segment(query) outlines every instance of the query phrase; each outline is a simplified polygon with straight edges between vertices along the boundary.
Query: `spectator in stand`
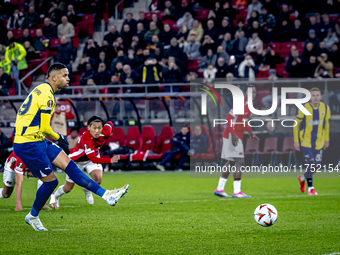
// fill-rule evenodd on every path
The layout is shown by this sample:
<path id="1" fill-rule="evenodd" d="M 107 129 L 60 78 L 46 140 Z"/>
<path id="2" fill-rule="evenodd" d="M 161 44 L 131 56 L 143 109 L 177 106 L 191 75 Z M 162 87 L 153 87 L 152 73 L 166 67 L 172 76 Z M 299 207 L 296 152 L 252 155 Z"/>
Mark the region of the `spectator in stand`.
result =
<path id="1" fill-rule="evenodd" d="M 153 35 L 157 35 L 158 36 L 160 35 L 160 31 L 159 28 L 156 27 L 156 23 L 153 21 L 151 22 L 150 23 L 150 29 L 145 33 L 144 37 L 144 41 L 147 42 L 151 41 Z"/>
<path id="2" fill-rule="evenodd" d="M 141 42 L 140 44 L 139 37 L 136 35 L 135 34 L 132 38 L 132 42 L 130 48 L 131 48 L 136 52 L 137 56 L 142 55 L 144 46 L 143 46 Z"/>
<path id="3" fill-rule="evenodd" d="M 221 18 L 228 16 L 230 20 L 234 20 L 236 15 L 236 10 L 232 7 L 230 2 L 229 1 L 225 1 L 222 7 L 221 14 Z"/>
<path id="4" fill-rule="evenodd" d="M 105 52 L 106 56 L 106 59 L 111 61 L 110 62 L 111 64 L 111 62 L 114 57 L 114 51 L 112 45 L 109 45 L 108 41 L 104 40 L 103 39 L 102 45 L 99 50 L 99 52 Z"/>
<path id="5" fill-rule="evenodd" d="M 5 56 L 6 50 L 6 46 L 0 43 L 0 57 L 3 56 Z"/>
<path id="6" fill-rule="evenodd" d="M 0 68 L 1 66 L 4 70 L 4 72 L 5 72 L 9 75 L 11 75 L 11 62 L 8 62 L 8 60 L 6 61 L 5 55 L 0 55 Z"/>
<path id="7" fill-rule="evenodd" d="M 5 60 L 8 64 L 9 61 L 11 64 L 11 75 L 16 81 L 16 93 L 18 93 L 19 85 L 20 87 L 19 74 L 20 70 L 23 70 L 27 68 L 26 55 L 27 54 L 25 49 L 21 44 L 17 43 L 12 39 L 11 39 L 9 40 L 8 40 L 6 49 Z"/>
<path id="8" fill-rule="evenodd" d="M 76 60 L 77 54 L 77 49 L 72 46 L 67 42 L 67 38 L 64 36 L 62 36 L 61 39 L 61 43 L 58 47 L 57 54 L 57 62 L 64 64 L 68 68 L 70 75 L 69 74 L 71 80 L 72 74 L 72 65 L 75 60 Z"/>
<path id="9" fill-rule="evenodd" d="M 277 1 L 275 0 L 264 0 L 263 2 L 263 6 L 265 6 L 269 13 L 271 13 L 276 17 L 277 17 L 279 13 L 279 9 L 277 5 Z"/>
<path id="10" fill-rule="evenodd" d="M 335 25 L 335 31 L 338 38 L 340 38 L 340 17 L 339 15 L 338 21 Z"/>
<path id="11" fill-rule="evenodd" d="M 78 14 L 78 15 L 82 15 L 86 14 L 91 13 L 90 10 L 90 9 L 93 10 L 89 5 L 87 1 L 85 0 L 77 0 L 75 3 L 75 10 L 77 10 Z"/>
<path id="12" fill-rule="evenodd" d="M 217 59 L 217 55 L 213 53 L 213 51 L 212 49 L 208 49 L 207 52 L 207 54 L 203 56 L 201 61 L 199 63 L 199 68 L 201 69 L 205 69 L 210 65 L 211 65 L 215 66 Z"/>
<path id="13" fill-rule="evenodd" d="M 199 20 L 194 20 L 193 23 L 193 27 L 190 31 L 187 39 L 188 41 L 191 34 L 195 34 L 196 36 L 196 41 L 201 42 L 202 36 L 203 38 L 204 31 L 201 24 Z"/>
<path id="14" fill-rule="evenodd" d="M 11 79 L 10 75 L 8 75 L 5 71 L 4 73 L 4 69 L 1 65 L 0 68 L 0 96 L 8 96 L 9 94 L 9 88 L 11 88 L 13 83 L 12 79 Z"/>
<path id="15" fill-rule="evenodd" d="M 181 2 L 181 6 L 178 11 L 178 16 L 181 17 L 187 12 L 191 13 L 193 17 L 194 15 L 193 9 L 189 5 L 187 0 L 182 0 Z"/>
<path id="16" fill-rule="evenodd" d="M 184 53 L 187 55 L 188 59 L 196 59 L 201 58 L 201 55 L 199 50 L 200 48 L 200 44 L 196 39 L 196 34 L 191 34 L 189 38 L 189 42 L 184 46 Z"/>
<path id="17" fill-rule="evenodd" d="M 106 70 L 106 66 L 105 63 L 100 63 L 98 67 L 98 69 L 95 73 L 93 77 L 93 79 L 96 85 L 106 85 L 110 83 L 110 73 Z"/>
<path id="18" fill-rule="evenodd" d="M 252 23 L 252 27 L 251 25 L 248 29 L 248 36 L 251 37 L 254 32 L 258 33 L 258 35 L 260 38 L 264 38 L 263 31 L 261 27 L 259 26 L 259 22 L 255 20 Z"/>
<path id="19" fill-rule="evenodd" d="M 124 50 L 124 46 L 123 42 L 124 44 L 122 37 L 118 36 L 116 40 L 112 45 L 114 49 L 114 51 L 117 55 L 118 51 L 123 50 L 124 52 L 125 48 Z"/>
<path id="20" fill-rule="evenodd" d="M 178 43 L 179 43 L 181 48 L 185 46 L 186 44 L 189 33 L 189 31 L 186 25 L 187 24 L 183 24 L 180 28 L 180 30 L 177 35 L 176 38 L 178 39 Z"/>
<path id="21" fill-rule="evenodd" d="M 22 27 L 22 24 L 24 20 L 23 15 L 19 10 L 20 9 L 15 9 L 14 13 L 10 16 L 8 21 L 7 22 L 7 29 L 18 29 Z"/>
<path id="22" fill-rule="evenodd" d="M 310 29 L 312 30 L 309 30 L 309 37 L 305 42 L 305 46 L 310 42 L 312 42 L 315 48 L 316 46 L 316 49 L 319 45 L 320 40 L 316 37 L 316 34 L 314 29 Z"/>
<path id="23" fill-rule="evenodd" d="M 9 39 L 10 40 L 16 41 L 16 39 L 15 39 L 12 31 L 11 30 L 7 32 L 7 40 L 6 43 Z"/>
<path id="24" fill-rule="evenodd" d="M 75 119 L 75 115 L 71 112 L 71 108 L 70 107 L 66 107 L 66 111 L 61 111 L 61 104 L 58 102 L 56 102 L 55 110 L 51 118 L 51 127 L 54 132 L 57 132 L 65 136 L 67 136 L 67 124 L 66 120 L 71 119 Z M 67 145 L 63 143 L 59 142 L 55 143 L 62 148 L 65 152 L 65 153 L 69 154 L 69 149 Z"/>
<path id="25" fill-rule="evenodd" d="M 122 84 L 135 84 L 139 82 L 140 78 L 139 74 L 134 70 L 133 69 L 132 70 L 130 65 L 124 65 L 123 68 L 123 72 L 121 75 L 120 80 Z M 131 91 L 127 91 L 127 89 L 125 88 L 123 88 L 123 93 L 129 92 L 127 93 L 133 92 L 137 92 L 136 89 L 138 88 L 132 88 L 128 89 Z"/>
<path id="26" fill-rule="evenodd" d="M 238 32 L 244 31 L 246 35 L 248 33 L 248 29 L 246 28 L 245 23 L 243 19 L 239 19 L 238 21 L 237 19 L 237 26 L 235 32 L 235 33 Z"/>
<path id="27" fill-rule="evenodd" d="M 191 156 L 201 153 L 207 153 L 207 152 L 209 145 L 209 140 L 206 135 L 203 134 L 200 126 L 195 126 L 194 131 L 194 135 L 190 140 L 190 149 L 188 153 Z"/>
<path id="28" fill-rule="evenodd" d="M 107 85 L 116 85 L 120 84 L 119 78 L 117 74 L 113 74 L 111 77 L 111 82 Z M 116 93 L 120 92 L 118 90 L 118 88 L 109 88 L 109 93 Z M 127 93 L 131 93 L 131 89 L 130 91 Z M 128 88 L 127 91 L 129 90 Z"/>
<path id="29" fill-rule="evenodd" d="M 316 56 L 311 55 L 309 58 L 309 60 L 307 68 L 307 77 L 309 78 L 313 78 L 315 74 L 315 71 L 319 63 L 318 62 Z"/>
<path id="30" fill-rule="evenodd" d="M 287 3 L 283 3 L 281 6 L 281 11 L 280 13 L 277 17 L 278 22 L 281 23 L 282 23 L 283 20 L 290 20 L 290 14 L 289 5 L 288 7 Z"/>
<path id="31" fill-rule="evenodd" d="M 73 25 L 69 22 L 68 23 L 68 18 L 65 16 L 63 16 L 61 20 L 62 22 L 62 23 L 58 25 L 58 30 L 57 28 L 58 34 L 58 38 L 60 38 L 60 39 L 64 36 L 66 37 L 68 42 L 71 43 L 72 43 L 72 37 L 76 36 L 75 35 L 75 30 Z"/>
<path id="32" fill-rule="evenodd" d="M 214 24 L 214 21 L 210 19 L 207 23 L 207 27 L 204 31 L 204 38 L 207 34 L 208 35 L 214 40 L 216 39 L 217 35 L 217 30 Z"/>
<path id="33" fill-rule="evenodd" d="M 164 67 L 163 66 L 162 73 L 164 78 L 164 82 L 167 83 L 177 83 L 181 82 L 183 75 L 183 74 L 180 67 L 176 64 L 176 60 L 174 56 L 169 56 L 168 61 L 168 65 Z M 173 92 L 179 92 L 180 90 L 180 86 L 174 86 L 173 88 Z M 170 92 L 170 86 L 165 86 L 165 92 Z"/>
<path id="34" fill-rule="evenodd" d="M 106 57 L 106 53 L 102 51 L 99 54 L 98 58 L 96 60 L 96 68 L 98 68 L 100 64 L 100 63 L 104 63 L 106 67 L 107 66 L 110 66 L 111 64 L 111 60 L 107 59 Z"/>
<path id="35" fill-rule="evenodd" d="M 144 38 L 146 31 L 144 26 L 142 22 L 141 24 L 140 21 L 137 25 L 137 31 L 134 35 L 134 36 L 138 36 L 138 41 L 140 45 L 140 47 L 144 48 Z"/>
<path id="36" fill-rule="evenodd" d="M 216 38 L 219 40 L 223 40 L 225 34 L 227 33 L 234 34 L 234 29 L 232 25 L 231 26 L 228 16 L 224 17 L 221 23 L 223 23 L 222 24 L 221 28 L 217 30 L 216 34 Z"/>
<path id="37" fill-rule="evenodd" d="M 215 78 L 216 77 L 217 69 L 213 66 L 215 65 L 208 65 L 207 69 L 205 69 L 203 73 L 204 75 L 203 83 L 204 82 L 211 83 Z"/>
<path id="38" fill-rule="evenodd" d="M 164 49 L 166 49 L 170 48 L 170 42 L 172 38 L 176 37 L 176 32 L 172 29 L 168 23 L 167 23 L 165 24 L 164 25 L 164 30 L 161 34 L 161 40 L 164 44 Z"/>
<path id="39" fill-rule="evenodd" d="M 315 73 L 314 76 L 316 78 L 320 80 L 323 79 L 327 78 L 331 78 L 331 77 L 328 73 L 323 66 L 321 66 L 317 68 Z"/>
<path id="40" fill-rule="evenodd" d="M 35 12 L 35 10 L 34 6 L 30 6 L 29 9 L 29 11 L 25 16 L 24 20 L 22 24 L 22 28 L 30 28 L 28 29 L 36 28 L 39 22 L 39 17 L 38 13 Z"/>
<path id="41" fill-rule="evenodd" d="M 251 29 L 253 22 L 255 21 L 259 22 L 259 12 L 256 11 L 252 11 L 250 17 L 247 22 L 248 22 L 248 29 Z"/>
<path id="42" fill-rule="evenodd" d="M 217 69 L 216 78 L 225 78 L 227 74 L 227 66 L 228 68 L 227 62 L 226 64 L 224 58 L 220 57 L 221 58 L 218 58 L 216 67 Z"/>
<path id="43" fill-rule="evenodd" d="M 261 14 L 259 16 L 259 23 L 262 28 L 271 28 L 271 29 L 275 28 L 276 24 L 276 20 L 274 15 L 268 12 L 267 8 L 264 5 L 261 9 Z"/>
<path id="44" fill-rule="evenodd" d="M 109 33 L 104 36 L 104 40 L 105 40 L 110 44 L 108 45 L 112 45 L 115 40 L 116 40 L 118 36 L 119 38 L 119 33 L 117 31 L 115 26 L 114 25 L 109 27 Z"/>
<path id="45" fill-rule="evenodd" d="M 317 38 L 319 36 L 321 28 L 320 23 L 317 23 L 316 15 L 315 17 L 314 15 L 309 17 L 309 21 L 310 23 L 307 29 L 308 32 L 309 30 L 309 37 L 310 35 L 310 31 L 313 30 L 314 30 L 314 32 Z"/>
<path id="46" fill-rule="evenodd" d="M 126 16 L 126 18 L 123 24 L 123 28 L 125 25 L 129 25 L 130 30 L 132 35 L 137 31 L 137 22 L 134 18 L 133 20 L 133 14 L 131 13 L 127 13 Z"/>
<path id="47" fill-rule="evenodd" d="M 125 55 L 123 50 L 119 50 L 116 58 L 112 60 L 110 68 L 110 69 L 112 73 L 115 68 L 118 62 L 120 62 L 125 65 L 128 60 L 126 55 Z"/>
<path id="48" fill-rule="evenodd" d="M 71 3 L 67 8 L 67 13 L 66 11 L 65 15 L 68 19 L 68 21 L 72 24 L 74 25 L 72 26 L 76 26 L 78 21 L 78 17 L 75 12 L 74 7 Z"/>
<path id="49" fill-rule="evenodd" d="M 223 50 L 227 52 L 228 54 L 232 53 L 233 49 L 233 46 L 231 38 L 231 34 L 229 33 L 225 33 L 223 40 L 221 40 L 217 43 L 222 46 Z"/>
<path id="50" fill-rule="evenodd" d="M 262 3 L 257 0 L 252 0 L 252 3 L 248 6 L 248 10 L 247 14 L 248 12 L 246 19 L 249 20 L 251 16 L 252 11 L 257 11 L 259 14 L 261 11 Z"/>
<path id="51" fill-rule="evenodd" d="M 44 37 L 41 29 L 37 29 L 36 32 L 36 37 L 33 38 L 33 46 L 35 50 L 39 52 L 42 51 L 46 51 L 46 48 L 43 42 L 44 41 L 47 39 Z"/>
<path id="52" fill-rule="evenodd" d="M 160 82 L 160 68 L 158 64 L 157 65 L 157 60 L 153 57 L 149 57 L 142 65 L 138 67 L 137 71 L 140 75 L 142 79 L 142 83 L 147 84 L 155 84 Z M 158 92 L 160 88 L 156 87 L 148 87 L 146 92 Z"/>
<path id="53" fill-rule="evenodd" d="M 93 38 L 94 37 L 90 36 L 85 44 L 85 46 L 83 52 L 83 56 L 86 53 L 90 58 L 97 59 L 98 57 L 100 48 L 97 43 Z"/>
<path id="54" fill-rule="evenodd" d="M 149 25 L 150 21 L 144 17 L 146 16 L 145 15 L 143 11 L 140 11 L 139 14 L 139 21 L 138 19 L 137 24 L 140 23 L 142 23 L 144 28 L 148 29 L 149 27 Z"/>
<path id="55" fill-rule="evenodd" d="M 157 14 L 153 13 L 155 14 L 152 14 L 151 18 L 152 18 L 150 23 L 153 22 L 155 22 L 157 28 L 161 31 L 163 30 L 163 25 L 162 20 L 159 20 Z M 149 25 L 149 31 L 151 28 L 149 23 Z"/>
<path id="56" fill-rule="evenodd" d="M 320 33 L 319 37 L 320 39 L 325 38 L 328 34 L 329 30 L 334 31 L 335 29 L 334 25 L 330 20 L 329 15 L 327 13 L 323 13 L 322 16 L 322 22 L 320 28 Z"/>
<path id="57" fill-rule="evenodd" d="M 51 2 L 50 4 L 50 8 L 45 16 L 50 18 L 51 21 L 53 25 L 57 26 L 58 25 L 61 23 L 61 18 L 63 14 L 63 12 L 59 9 L 57 4 L 55 2 Z"/>
<path id="58" fill-rule="evenodd" d="M 51 25 L 51 21 L 50 18 L 46 17 L 44 20 L 44 26 L 42 27 L 42 31 L 44 36 L 49 39 L 53 39 L 57 37 L 56 26 L 52 24 Z"/>
<path id="59" fill-rule="evenodd" d="M 158 48 L 162 53 L 163 51 L 163 43 L 161 43 L 158 36 L 157 35 L 153 35 L 152 38 L 151 42 L 147 43 L 146 49 L 149 49 L 151 55 L 155 55 L 156 49 Z M 170 46 L 169 44 L 167 48 L 171 47 Z"/>
<path id="60" fill-rule="evenodd" d="M 87 85 L 87 80 L 92 79 L 93 79 L 93 77 L 95 73 L 95 72 L 92 68 L 92 66 L 90 62 L 88 62 L 85 64 L 86 68 L 81 77 L 80 84 L 83 85 Z"/>
<path id="61" fill-rule="evenodd" d="M 280 24 L 278 25 L 276 35 L 275 37 L 278 41 L 283 42 L 289 41 L 290 37 L 289 33 L 291 28 L 289 24 L 289 20 L 282 20 Z"/>
<path id="62" fill-rule="evenodd" d="M 333 77 L 333 64 L 332 62 L 328 60 L 328 55 L 326 53 L 322 53 L 317 59 L 319 63 L 315 71 L 315 76 L 316 78 L 319 73 L 319 68 L 322 67 L 328 74 L 332 79 Z"/>
<path id="63" fill-rule="evenodd" d="M 263 56 L 262 62 L 264 66 L 268 66 L 273 69 L 275 69 L 277 64 L 285 62 L 284 61 L 284 60 L 281 56 L 276 53 L 271 45 L 268 45 L 266 49 L 262 51 L 262 58 Z"/>
<path id="64" fill-rule="evenodd" d="M 207 53 L 207 51 L 209 48 L 212 49 L 215 53 L 217 46 L 214 40 L 208 35 L 204 35 L 204 40 L 202 44 L 201 43 L 200 51 L 202 56 L 206 55 Z"/>
<path id="65" fill-rule="evenodd" d="M 117 75 L 119 79 L 120 79 L 123 72 L 123 66 L 122 62 L 117 62 L 117 63 L 112 72 L 110 73 L 113 75 Z"/>
<path id="66" fill-rule="evenodd" d="M 184 15 L 184 16 L 177 20 L 177 27 L 180 28 L 185 24 L 186 25 L 188 29 L 192 29 L 193 27 L 193 22 L 194 20 L 190 12 L 186 12 Z"/>
<path id="67" fill-rule="evenodd" d="M 238 68 L 238 76 L 241 78 L 249 79 L 249 81 L 254 81 L 255 79 L 256 74 L 259 73 L 259 69 L 257 65 L 255 63 L 250 55 L 246 55 L 245 59 L 240 64 Z"/>
<path id="68" fill-rule="evenodd" d="M 185 162 L 188 156 L 188 154 L 190 147 L 190 133 L 188 127 L 184 126 L 181 128 L 181 132 L 177 133 L 171 140 L 171 143 L 173 147 L 170 151 L 165 152 L 163 156 L 162 161 L 158 163 L 154 162 L 154 164 L 159 170 L 164 171 L 165 171 L 165 164 L 169 162 L 170 163 L 175 156 L 179 154 L 181 155 L 180 161 L 175 170 L 180 170 Z"/>
<path id="69" fill-rule="evenodd" d="M 90 8 L 91 12 L 89 13 L 94 13 L 94 23 L 97 24 L 99 20 L 103 18 L 104 9 L 105 11 L 106 9 L 105 2 L 100 0 L 93 0 L 90 5 Z"/>
<path id="70" fill-rule="evenodd" d="M 301 24 L 301 20 L 299 19 L 295 19 L 294 22 L 294 26 L 290 29 L 289 33 L 290 41 L 295 42 L 300 42 L 305 40 L 305 31 Z"/>
<path id="71" fill-rule="evenodd" d="M 252 37 L 249 41 L 246 47 L 246 51 L 247 53 L 252 55 L 252 57 L 255 61 L 256 63 L 257 58 L 262 54 L 263 50 L 263 44 L 262 40 L 258 37 L 258 33 L 256 32 L 255 31 L 252 35 Z"/>
<path id="72" fill-rule="evenodd" d="M 215 3 L 215 7 L 209 11 L 207 18 L 207 19 L 211 19 L 215 21 L 216 20 L 221 20 L 223 18 L 222 15 L 222 8 L 220 4 L 220 2 L 216 1 Z"/>
<path id="73" fill-rule="evenodd" d="M 308 67 L 308 64 L 306 60 L 300 54 L 299 56 L 299 52 L 297 49 L 293 49 L 291 55 L 290 54 L 286 63 L 285 69 L 288 73 L 289 71 L 289 77 L 292 78 L 305 78 L 308 74 L 306 71 Z"/>
<path id="74" fill-rule="evenodd" d="M 176 38 L 175 37 L 171 39 L 171 45 L 169 49 L 165 51 L 165 57 L 174 56 L 180 61 L 182 62 L 186 62 L 187 61 L 187 57 L 185 53 L 184 53 L 182 48 L 179 48 L 179 46 Z"/>
<path id="75" fill-rule="evenodd" d="M 327 53 L 325 54 L 329 55 L 329 51 L 326 45 L 326 42 L 324 41 L 320 41 L 319 43 L 319 47 L 317 49 L 318 54 L 316 55 L 321 55 L 321 53 Z"/>
<path id="76" fill-rule="evenodd" d="M 124 49 L 126 52 L 127 50 L 130 46 L 131 45 L 133 32 L 130 30 L 130 26 L 127 24 L 126 23 L 123 27 L 123 29 L 121 33 L 121 38 L 123 39 L 123 43 Z"/>
<path id="77" fill-rule="evenodd" d="M 140 66 L 138 65 L 140 60 L 139 59 L 136 55 L 135 57 L 135 52 L 133 48 L 129 48 L 128 50 L 127 59 L 126 63 L 133 69 L 136 69 L 136 67 Z"/>
<path id="78" fill-rule="evenodd" d="M 79 128 L 75 127 L 72 127 L 70 130 L 70 135 L 67 136 L 67 140 L 69 143 L 69 150 L 73 149 L 77 144 L 79 140 L 80 136 L 79 135 Z"/>
<path id="79" fill-rule="evenodd" d="M 28 27 L 27 29 L 26 27 L 23 31 L 23 35 L 19 38 L 18 43 L 19 43 L 23 45 L 25 41 L 29 41 L 32 45 L 33 43 L 33 39 L 30 34 L 29 31 Z"/>
<path id="80" fill-rule="evenodd" d="M 335 32 L 334 33 L 331 27 L 330 29 L 329 27 L 327 36 L 328 37 L 324 38 L 324 41 L 328 50 L 330 51 L 332 47 L 333 44 L 338 42 L 338 39 Z"/>
<path id="81" fill-rule="evenodd" d="M 339 45 L 337 43 L 333 43 L 332 48 L 331 46 L 331 51 L 329 55 L 329 60 L 333 63 L 334 67 L 340 67 L 340 54 Z"/>
<path id="82" fill-rule="evenodd" d="M 239 55 L 243 55 L 246 51 L 246 47 L 248 42 L 248 40 L 246 36 L 244 31 L 240 31 L 242 32 L 236 32 L 235 37 L 235 38 L 232 42 L 233 48 L 232 52 L 235 54 Z"/>
<path id="83" fill-rule="evenodd" d="M 86 86 L 83 90 L 83 94 L 85 95 L 90 94 L 96 94 L 98 93 L 96 89 L 94 88 L 86 88 Z M 84 85 L 89 86 L 96 86 L 96 85 L 93 79 L 91 78 L 89 79 L 88 79 L 86 84 Z"/>
<path id="84" fill-rule="evenodd" d="M 233 82 L 235 79 L 233 73 L 227 73 L 226 78 L 227 82 Z"/>
<path id="85" fill-rule="evenodd" d="M 165 1 L 165 7 L 162 14 L 161 13 L 162 17 L 162 20 L 172 19 L 170 20 L 176 21 L 177 16 L 176 13 L 177 13 L 175 5 L 174 7 L 172 3 L 170 0 L 166 0 L 168 1 Z"/>
<path id="86" fill-rule="evenodd" d="M 229 57 L 229 55 L 225 50 L 224 52 L 223 46 L 219 46 L 218 45 L 217 50 L 216 54 L 218 60 L 218 58 L 223 58 L 226 64 L 227 63 L 228 63 L 230 55 Z"/>
<path id="87" fill-rule="evenodd" d="M 26 53 L 26 57 L 25 57 L 27 62 L 30 62 L 31 60 L 36 59 L 40 56 L 39 55 L 35 53 L 35 49 L 34 48 L 29 41 L 25 41 L 23 46 L 24 46 L 25 49 L 27 54 Z"/>
<path id="88" fill-rule="evenodd" d="M 87 63 L 90 63 L 92 67 L 93 66 L 97 65 L 96 64 L 96 63 L 95 59 L 91 58 L 86 54 L 88 53 L 86 53 L 82 55 L 82 58 L 80 63 L 77 68 L 78 72 L 82 73 L 82 72 L 86 71 L 86 67 Z"/>

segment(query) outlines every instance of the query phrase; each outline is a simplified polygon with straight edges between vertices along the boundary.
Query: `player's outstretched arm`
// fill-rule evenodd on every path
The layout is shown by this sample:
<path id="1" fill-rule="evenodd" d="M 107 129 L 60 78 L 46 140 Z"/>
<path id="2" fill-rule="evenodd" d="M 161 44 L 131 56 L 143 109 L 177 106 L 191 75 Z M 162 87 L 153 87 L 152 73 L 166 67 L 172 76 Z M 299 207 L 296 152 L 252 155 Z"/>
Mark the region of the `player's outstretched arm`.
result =
<path id="1" fill-rule="evenodd" d="M 325 149 L 329 147 L 329 140 L 330 142 L 329 131 L 330 129 L 329 120 L 331 116 L 330 110 L 329 106 L 325 106 L 327 107 L 327 112 L 325 118 L 324 135 L 324 142 L 325 140 L 324 149 Z"/>
<path id="2" fill-rule="evenodd" d="M 16 202 L 16 206 L 15 211 L 22 211 L 23 209 L 21 199 L 22 190 L 23 174 L 17 173 L 16 171 L 15 176 L 16 185 L 15 183 Z"/>
<path id="3" fill-rule="evenodd" d="M 50 121 L 51 117 L 50 113 L 42 113 L 41 116 L 41 131 L 48 137 L 54 140 L 59 140 L 60 137 L 58 133 L 55 133 L 52 129 L 50 125 Z"/>

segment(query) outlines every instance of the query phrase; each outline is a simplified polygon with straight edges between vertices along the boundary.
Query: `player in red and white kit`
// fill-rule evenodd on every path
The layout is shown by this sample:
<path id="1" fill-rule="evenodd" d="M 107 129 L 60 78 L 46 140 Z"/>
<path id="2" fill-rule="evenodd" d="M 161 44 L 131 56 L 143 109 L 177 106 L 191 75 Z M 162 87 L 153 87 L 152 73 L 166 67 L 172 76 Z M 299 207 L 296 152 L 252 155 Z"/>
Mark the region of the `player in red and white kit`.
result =
<path id="1" fill-rule="evenodd" d="M 226 164 L 224 165 L 225 169 L 229 169 L 234 163 L 237 171 L 233 172 L 234 178 L 233 186 L 234 188 L 233 197 L 251 197 L 241 192 L 241 180 L 242 172 L 240 171 L 241 167 L 245 164 L 244 157 L 244 149 L 242 140 L 244 132 L 248 132 L 250 137 L 253 139 L 260 139 L 255 135 L 253 134 L 252 130 L 248 124 L 247 121 L 251 114 L 248 106 L 247 97 L 247 93 L 245 93 L 244 115 L 235 115 L 232 108 L 226 118 L 227 124 L 226 128 L 223 133 L 223 142 L 222 149 L 221 158 L 227 160 Z M 224 190 L 225 185 L 227 181 L 230 171 L 222 171 L 222 175 L 219 180 L 218 186 L 214 192 L 215 195 L 222 197 L 230 197 Z M 253 101 L 256 96 L 256 89 L 252 86 L 248 86 L 246 90 L 247 92 L 248 87 L 252 87 L 253 91 L 252 95 Z"/>
<path id="2" fill-rule="evenodd" d="M 116 163 L 120 159 L 120 155 L 115 155 L 111 158 L 100 158 L 99 150 L 105 141 L 112 135 L 114 128 L 113 122 L 109 121 L 104 125 L 105 122 L 98 116 L 92 116 L 87 123 L 88 125 L 88 129 L 80 138 L 77 144 L 70 152 L 69 156 L 77 165 L 82 171 L 86 170 L 87 173 L 90 174 L 91 178 L 100 185 L 102 180 L 103 168 L 101 164 Z M 60 196 L 70 192 L 74 186 L 74 182 L 66 174 L 66 181 L 64 185 L 60 186 L 54 194 L 57 205 L 59 208 L 59 200 Z M 84 188 L 83 187 L 86 197 L 86 201 L 90 204 L 94 203 L 92 192 Z"/>
<path id="3" fill-rule="evenodd" d="M 4 184 L 4 188 L 0 188 L 0 198 L 9 198 L 13 191 L 15 185 L 16 189 L 16 206 L 15 211 L 21 211 L 23 210 L 21 200 L 22 187 L 23 177 L 24 170 L 28 170 L 27 169 L 21 159 L 15 155 L 14 150 L 7 159 L 4 166 L 3 180 Z"/>

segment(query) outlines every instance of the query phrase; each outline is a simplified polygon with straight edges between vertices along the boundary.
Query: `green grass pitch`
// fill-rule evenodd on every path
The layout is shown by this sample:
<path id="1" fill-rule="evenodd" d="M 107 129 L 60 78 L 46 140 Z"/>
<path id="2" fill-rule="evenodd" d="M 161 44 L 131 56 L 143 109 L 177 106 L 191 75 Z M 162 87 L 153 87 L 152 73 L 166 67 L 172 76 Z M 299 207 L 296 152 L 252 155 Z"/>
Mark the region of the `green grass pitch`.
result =
<path id="1" fill-rule="evenodd" d="M 311 197 L 300 192 L 297 178 L 243 178 L 242 191 L 253 196 L 249 199 L 231 198 L 222 199 L 213 195 L 218 180 L 214 178 L 190 178 L 189 173 L 143 173 L 104 174 L 102 186 L 106 188 L 122 187 L 125 183 L 130 183 L 130 189 L 126 196 L 114 207 L 110 207 L 100 198 L 94 195 L 95 205 L 87 205 L 82 189 L 78 186 L 69 194 L 61 198 L 61 208 L 57 210 L 40 212 L 40 219 L 49 232 L 36 232 L 24 222 L 24 217 L 29 211 L 35 197 L 36 187 L 36 179 L 23 179 L 23 212 L 15 212 L 15 192 L 10 199 L 0 199 L 0 254 L 7 254 L 300 254 L 327 254 L 340 252 L 340 179 L 315 178 L 314 184 L 320 196 Z M 278 209 L 278 221 L 271 227 L 263 227 L 255 223 L 253 213 L 256 207 L 262 203 L 270 203 Z M 226 184 L 226 193 L 232 194 L 232 178 Z M 65 182 L 65 175 L 58 175 L 59 185 Z"/>

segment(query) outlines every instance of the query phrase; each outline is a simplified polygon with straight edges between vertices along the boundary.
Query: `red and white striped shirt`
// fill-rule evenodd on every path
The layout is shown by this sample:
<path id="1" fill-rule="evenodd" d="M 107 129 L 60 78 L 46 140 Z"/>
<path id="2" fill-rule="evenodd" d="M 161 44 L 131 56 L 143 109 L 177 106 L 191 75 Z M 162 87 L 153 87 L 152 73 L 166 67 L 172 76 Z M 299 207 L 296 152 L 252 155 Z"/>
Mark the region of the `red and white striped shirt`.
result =
<path id="1" fill-rule="evenodd" d="M 12 152 L 5 162 L 5 167 L 4 165 L 5 170 L 10 171 L 15 171 L 16 173 L 23 174 L 23 173 L 26 168 L 26 167 L 20 158 L 12 151 Z"/>
<path id="2" fill-rule="evenodd" d="M 99 150 L 104 143 L 112 134 L 114 129 L 114 124 L 109 120 L 104 126 L 102 131 L 98 139 L 94 139 L 91 135 L 89 130 L 83 133 L 79 140 L 77 144 L 74 148 L 70 150 L 70 154 L 69 156 L 73 161 L 80 162 L 91 160 L 93 163 L 100 164 L 111 163 L 111 158 L 100 158 Z"/>
<path id="3" fill-rule="evenodd" d="M 233 109 L 232 108 L 226 118 L 227 122 L 226 128 L 225 129 L 223 133 L 223 138 L 229 138 L 229 134 L 233 135 L 235 134 L 238 138 L 242 140 L 244 132 L 251 132 L 252 130 L 248 124 L 247 120 L 251 115 L 251 113 L 249 109 L 247 101 L 245 101 L 244 110 L 244 114 L 242 115 L 236 115 L 233 113 Z"/>

